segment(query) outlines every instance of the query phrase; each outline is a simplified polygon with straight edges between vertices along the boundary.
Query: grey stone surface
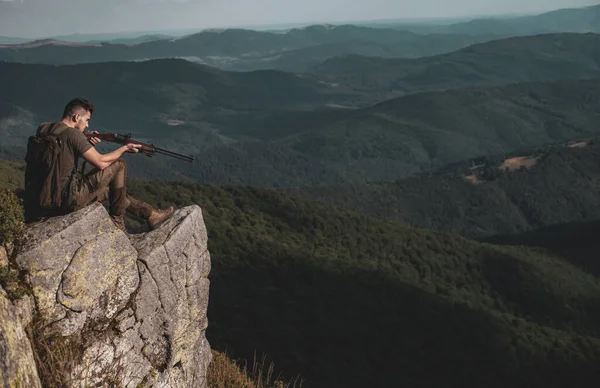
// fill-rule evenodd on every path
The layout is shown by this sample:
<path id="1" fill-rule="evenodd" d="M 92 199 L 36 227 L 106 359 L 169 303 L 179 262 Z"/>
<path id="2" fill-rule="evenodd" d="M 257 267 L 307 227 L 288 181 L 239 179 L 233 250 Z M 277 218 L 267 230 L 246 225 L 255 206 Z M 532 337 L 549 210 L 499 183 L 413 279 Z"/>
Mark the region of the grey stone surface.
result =
<path id="1" fill-rule="evenodd" d="M 3 387 L 23 387 L 34 388 L 41 387 L 40 379 L 38 375 L 31 345 L 25 331 L 25 327 L 22 323 L 18 310 L 8 298 L 5 292 L 0 287 L 0 385 Z"/>
<path id="2" fill-rule="evenodd" d="M 136 264 L 137 252 L 132 246 L 126 234 L 119 230 L 111 221 L 106 210 L 99 202 L 63 217 L 57 217 L 32 225 L 25 234 L 26 242 L 16 258 L 17 265 L 27 272 L 28 280 L 32 287 L 39 311 L 47 323 L 54 323 L 53 328 L 65 335 L 70 335 L 82 329 L 88 319 L 112 318 L 119 308 L 123 308 L 131 293 L 136 290 L 139 280 Z"/>
<path id="3" fill-rule="evenodd" d="M 142 234 L 128 236 L 115 227 L 102 204 L 94 204 L 77 212 L 34 225 L 27 232 L 25 245 L 16 258 L 19 267 L 25 270 L 32 287 L 36 303 L 49 330 L 77 338 L 82 342 L 82 360 L 71 372 L 74 387 L 105 383 L 109 380 L 119 380 L 124 387 L 136 388 L 141 382 L 146 387 L 206 387 L 206 370 L 211 359 L 210 346 L 205 336 L 209 290 L 210 256 L 207 247 L 207 235 L 201 210 L 197 205 L 180 209 L 157 230 Z"/>
<path id="4" fill-rule="evenodd" d="M 137 321 L 142 323 L 138 330 L 145 344 L 142 353 L 158 373 L 151 383 L 157 386 L 174 387 L 206 387 L 206 369 L 211 358 L 210 349 L 205 333 L 208 324 L 206 312 L 208 305 L 209 287 L 210 257 L 207 247 L 207 234 L 201 210 L 198 206 L 190 206 L 177 211 L 172 218 L 156 231 L 151 232 L 134 242 L 138 255 L 141 281 L 139 290 L 134 301 L 133 308 Z"/>

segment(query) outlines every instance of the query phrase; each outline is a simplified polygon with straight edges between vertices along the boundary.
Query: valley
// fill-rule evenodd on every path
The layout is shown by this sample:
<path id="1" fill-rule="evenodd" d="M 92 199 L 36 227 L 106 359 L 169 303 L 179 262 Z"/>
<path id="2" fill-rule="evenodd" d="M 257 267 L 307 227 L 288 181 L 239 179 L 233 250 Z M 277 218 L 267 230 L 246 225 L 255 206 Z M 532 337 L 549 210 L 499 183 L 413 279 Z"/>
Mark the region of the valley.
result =
<path id="1" fill-rule="evenodd" d="M 95 107 L 89 129 L 131 135 L 135 139 L 196 158 L 192 164 L 162 156 L 127 155 L 127 193 L 160 208 L 199 205 L 206 228 L 211 259 L 207 338 L 212 348 L 244 363 L 263 353 L 288 380 L 300 375 L 306 387 L 545 387 L 587 386 L 600 372 L 600 266 L 597 258 L 600 211 L 600 4 L 530 15 L 438 22 L 375 21 L 355 24 L 316 24 L 279 30 L 213 29 L 176 34 L 164 32 L 53 35 L 40 40 L 0 37 L 0 189 L 23 194 L 26 142 L 41 122 L 58 120 L 65 103 L 76 96 L 90 99 Z M 132 234 L 148 231 L 142 220 L 128 214 L 126 224 Z M 118 147 L 105 141 L 96 147 L 103 153 Z M 4 204 L 0 204 L 0 227 L 4 221 Z"/>

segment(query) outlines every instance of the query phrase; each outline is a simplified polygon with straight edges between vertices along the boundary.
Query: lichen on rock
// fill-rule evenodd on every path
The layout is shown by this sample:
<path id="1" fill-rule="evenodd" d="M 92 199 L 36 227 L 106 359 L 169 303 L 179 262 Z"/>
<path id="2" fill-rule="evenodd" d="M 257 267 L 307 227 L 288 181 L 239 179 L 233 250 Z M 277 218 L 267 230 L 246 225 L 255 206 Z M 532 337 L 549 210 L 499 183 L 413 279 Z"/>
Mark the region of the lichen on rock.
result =
<path id="1" fill-rule="evenodd" d="M 41 383 L 38 375 L 31 345 L 26 335 L 25 328 L 27 321 L 23 322 L 23 312 L 19 313 L 19 309 L 9 300 L 4 290 L 0 289 L 0 385 L 3 387 L 23 387 L 34 388 L 41 387 Z"/>
<path id="2" fill-rule="evenodd" d="M 190 206 L 177 210 L 172 217 L 156 230 L 138 235 L 127 235 L 115 227 L 104 207 L 98 202 L 77 212 L 31 225 L 26 232 L 23 245 L 15 260 L 20 269 L 25 272 L 45 332 L 76 339 L 81 343 L 81 354 L 71 373 L 73 387 L 110 381 L 124 387 L 136 387 L 142 383 L 147 387 L 206 387 L 206 370 L 211 358 L 210 347 L 205 337 L 209 288 L 210 256 L 207 247 L 207 236 L 201 209 L 197 206 Z"/>
<path id="3" fill-rule="evenodd" d="M 47 221 L 34 224 L 25 233 L 25 243 L 16 258 L 18 266 L 26 272 L 42 317 L 63 335 L 69 335 L 82 329 L 88 319 L 112 318 L 119 308 L 123 308 L 129 295 L 136 290 L 139 280 L 136 264 L 137 254 L 126 235 L 112 223 L 105 209 L 99 202 L 77 212 L 61 217 L 52 218 Z M 120 305 L 107 310 L 108 303 Z"/>

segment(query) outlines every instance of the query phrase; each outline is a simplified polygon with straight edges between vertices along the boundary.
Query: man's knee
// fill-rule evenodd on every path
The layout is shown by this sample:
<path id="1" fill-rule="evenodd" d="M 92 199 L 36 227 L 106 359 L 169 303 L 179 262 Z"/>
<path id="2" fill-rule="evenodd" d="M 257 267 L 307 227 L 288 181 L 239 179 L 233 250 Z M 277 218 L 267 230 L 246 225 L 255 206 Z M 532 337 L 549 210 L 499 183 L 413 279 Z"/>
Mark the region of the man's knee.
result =
<path id="1" fill-rule="evenodd" d="M 119 158 L 114 162 L 112 163 L 118 166 L 118 169 L 125 169 L 126 167 L 126 162 L 123 158 Z"/>
<path id="2" fill-rule="evenodd" d="M 111 163 L 106 169 L 105 167 L 105 175 L 107 172 L 110 174 L 106 174 L 112 176 L 116 175 L 120 172 L 126 170 L 126 163 L 124 159 L 120 158 Z"/>
<path id="3" fill-rule="evenodd" d="M 90 175 L 89 178 L 91 189 L 94 191 L 102 187 L 107 186 L 112 182 L 116 181 L 121 183 L 121 185 L 124 184 L 124 181 L 126 173 L 126 162 L 122 159 L 117 159 L 104 169 Z"/>

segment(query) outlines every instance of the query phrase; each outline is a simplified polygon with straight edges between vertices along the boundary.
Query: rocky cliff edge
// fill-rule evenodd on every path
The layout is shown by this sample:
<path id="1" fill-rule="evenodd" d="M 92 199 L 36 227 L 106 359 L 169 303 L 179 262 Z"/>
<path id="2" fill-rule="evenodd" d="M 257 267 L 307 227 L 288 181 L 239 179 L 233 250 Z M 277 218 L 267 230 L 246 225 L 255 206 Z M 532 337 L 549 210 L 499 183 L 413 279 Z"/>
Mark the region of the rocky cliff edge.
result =
<path id="1" fill-rule="evenodd" d="M 23 245 L 13 259 L 15 264 L 23 273 L 32 293 L 31 312 L 23 312 L 23 301 L 10 302 L 0 295 L 3 310 L 10 311 L 13 324 L 0 322 L 0 334 L 6 333 L 7 327 L 27 326 L 33 314 L 37 333 L 42 337 L 54 336 L 67 339 L 75 346 L 77 355 L 68 371 L 68 386 L 77 387 L 111 384 L 106 386 L 137 387 L 206 387 L 206 369 L 211 359 L 210 347 L 205 337 L 209 291 L 210 256 L 207 247 L 207 234 L 201 210 L 197 205 L 180 209 L 156 231 L 129 236 L 115 227 L 104 207 L 98 203 L 74 213 L 28 226 Z M 38 377 L 28 366 L 12 372 L 2 366 L 0 382 L 8 381 L 8 373 L 19 373 L 33 382 Z M 16 347 L 14 338 L 21 338 L 14 329 L 9 329 L 12 345 L 0 338 L 0 349 Z M 27 345 L 19 340 L 17 344 L 27 351 Z M 14 365 L 6 355 L 3 362 Z M 19 349 L 3 352 L 7 355 Z M 39 386 L 30 382 L 25 386 Z"/>

